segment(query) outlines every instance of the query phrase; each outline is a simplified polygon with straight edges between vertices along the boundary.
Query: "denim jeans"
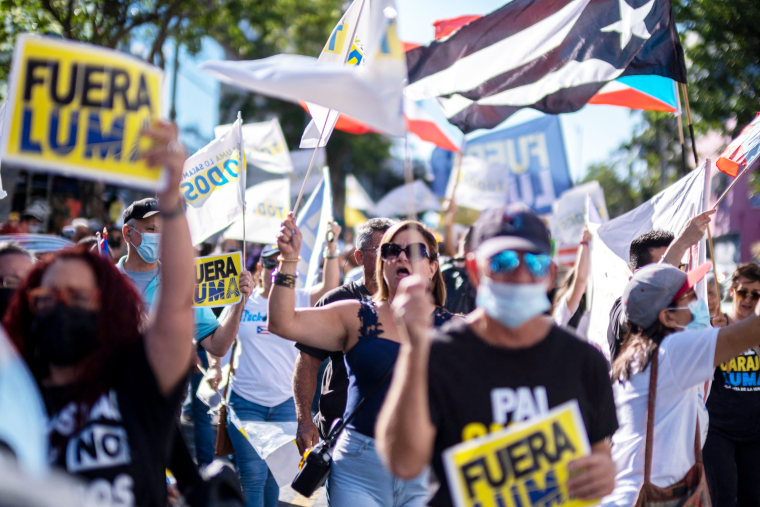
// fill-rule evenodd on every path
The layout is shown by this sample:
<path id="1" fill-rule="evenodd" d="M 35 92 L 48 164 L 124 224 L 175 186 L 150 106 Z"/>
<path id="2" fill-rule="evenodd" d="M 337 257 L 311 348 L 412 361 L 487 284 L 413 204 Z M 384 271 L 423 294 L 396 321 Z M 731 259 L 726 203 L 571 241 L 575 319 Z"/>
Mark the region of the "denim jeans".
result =
<path id="1" fill-rule="evenodd" d="M 235 452 L 235 463 L 239 473 L 247 507 L 276 507 L 279 499 L 279 488 L 266 463 L 256 452 L 252 446 L 234 426 L 228 415 L 228 430 Z M 296 420 L 295 407 L 293 397 L 274 407 L 267 407 L 248 401 L 237 394 L 233 388 L 230 395 L 229 404 L 241 422 L 254 421 L 287 422 Z"/>
<path id="2" fill-rule="evenodd" d="M 193 424 L 195 455 L 199 467 L 209 464 L 214 460 L 215 441 L 216 437 L 215 430 L 211 423 L 211 418 L 208 413 L 209 407 L 204 404 L 196 395 L 199 385 L 203 379 L 203 375 L 199 373 L 193 372 L 190 377 L 190 395 L 191 415 L 193 420 Z"/>
<path id="3" fill-rule="evenodd" d="M 428 497 L 428 480 L 429 470 L 425 469 L 417 478 L 409 480 L 396 479 L 385 467 L 376 452 L 374 439 L 346 427 L 341 434 L 336 444 L 333 454 L 334 460 L 328 482 L 328 504 L 332 507 L 367 507 L 424 506 Z"/>

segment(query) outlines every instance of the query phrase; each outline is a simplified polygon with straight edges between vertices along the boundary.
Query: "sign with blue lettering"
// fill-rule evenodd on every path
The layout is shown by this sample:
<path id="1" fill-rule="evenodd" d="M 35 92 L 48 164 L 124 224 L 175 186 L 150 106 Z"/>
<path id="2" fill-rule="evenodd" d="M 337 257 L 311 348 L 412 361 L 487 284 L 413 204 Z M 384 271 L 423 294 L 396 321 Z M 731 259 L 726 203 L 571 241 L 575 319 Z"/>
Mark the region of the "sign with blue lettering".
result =
<path id="1" fill-rule="evenodd" d="M 242 252 L 233 252 L 233 253 L 200 257 L 195 259 L 195 280 L 194 307 L 219 307 L 232 305 L 241 301 L 242 293 L 239 288 L 239 279 L 242 268 Z"/>
<path id="2" fill-rule="evenodd" d="M 151 190 L 162 187 L 162 172 L 148 166 L 139 156 L 150 144 L 140 133 L 142 128 L 159 117 L 161 109 L 160 97 L 163 74 L 161 70 L 129 55 L 106 48 L 49 37 L 42 37 L 26 34 L 19 37 L 15 50 L 9 83 L 8 104 L 6 110 L 4 143 L 0 148 L 3 161 L 66 174 L 120 184 L 127 184 Z"/>
<path id="3" fill-rule="evenodd" d="M 566 190 L 572 187 L 559 120 L 557 116 L 549 115 L 509 128 L 486 134 L 467 140 L 463 155 L 475 157 L 485 162 L 486 168 L 480 173 L 489 181 L 479 181 L 476 173 L 467 176 L 467 181 L 460 175 L 456 198 L 460 203 L 459 194 L 476 194 L 484 188 L 491 190 L 497 188 L 504 196 L 504 203 L 522 202 L 541 214 L 551 213 L 554 200 Z M 498 181 L 493 180 L 494 175 L 498 175 Z"/>

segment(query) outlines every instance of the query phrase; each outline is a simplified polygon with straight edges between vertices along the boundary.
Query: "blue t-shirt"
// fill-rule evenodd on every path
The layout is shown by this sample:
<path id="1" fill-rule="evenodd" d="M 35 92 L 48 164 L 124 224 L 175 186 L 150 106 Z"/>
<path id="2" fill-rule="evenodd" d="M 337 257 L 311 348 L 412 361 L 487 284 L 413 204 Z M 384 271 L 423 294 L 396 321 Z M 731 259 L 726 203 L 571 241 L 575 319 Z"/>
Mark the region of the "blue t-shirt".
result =
<path id="1" fill-rule="evenodd" d="M 127 257 L 122 257 L 115 266 L 131 280 L 142 294 L 148 312 L 152 308 L 154 300 L 160 286 L 160 267 L 152 271 L 140 272 L 126 270 L 123 265 Z M 211 308 L 201 307 L 203 308 L 194 308 L 195 318 L 195 326 L 194 337 L 197 343 L 201 341 L 212 334 L 219 327 L 219 323 Z"/>

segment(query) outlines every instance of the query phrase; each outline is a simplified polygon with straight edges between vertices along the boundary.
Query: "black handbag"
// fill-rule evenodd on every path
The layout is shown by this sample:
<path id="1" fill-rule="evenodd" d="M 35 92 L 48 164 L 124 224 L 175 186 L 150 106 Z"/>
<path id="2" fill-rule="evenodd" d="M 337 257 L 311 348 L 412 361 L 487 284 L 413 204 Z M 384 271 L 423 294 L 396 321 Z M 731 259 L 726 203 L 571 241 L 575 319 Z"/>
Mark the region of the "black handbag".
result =
<path id="1" fill-rule="evenodd" d="M 395 362 L 388 367 L 388 368 L 366 396 L 359 401 L 353 411 L 343 419 L 336 420 L 325 439 L 306 451 L 298 473 L 290 485 L 294 490 L 305 497 L 309 497 L 324 484 L 329 475 L 332 463 L 332 451 L 342 430 L 347 426 L 369 398 L 375 395 L 380 388 L 390 376 L 394 368 Z"/>

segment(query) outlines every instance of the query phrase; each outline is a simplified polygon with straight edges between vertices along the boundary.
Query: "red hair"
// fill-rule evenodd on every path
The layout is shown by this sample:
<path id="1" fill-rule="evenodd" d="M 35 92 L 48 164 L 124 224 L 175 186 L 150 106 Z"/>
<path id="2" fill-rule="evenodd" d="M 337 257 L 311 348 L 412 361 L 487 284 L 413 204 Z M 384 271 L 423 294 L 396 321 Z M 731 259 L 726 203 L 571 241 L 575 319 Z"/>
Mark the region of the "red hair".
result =
<path id="1" fill-rule="evenodd" d="M 100 347 L 79 366 L 77 384 L 82 388 L 77 390 L 80 401 L 93 402 L 111 386 L 111 374 L 115 372 L 126 348 L 140 340 L 143 305 L 141 298 L 131 283 L 105 258 L 96 253 L 91 252 L 83 246 L 76 246 L 55 253 L 48 258 L 37 262 L 11 300 L 3 321 L 4 327 L 38 383 L 49 375 L 49 364 L 40 358 L 37 344 L 28 333 L 29 325 L 33 318 L 28 301 L 28 294 L 30 290 L 40 286 L 42 278 L 50 266 L 60 260 L 80 260 L 89 266 L 95 276 L 100 295 L 100 307 L 97 320 L 97 339 Z"/>

